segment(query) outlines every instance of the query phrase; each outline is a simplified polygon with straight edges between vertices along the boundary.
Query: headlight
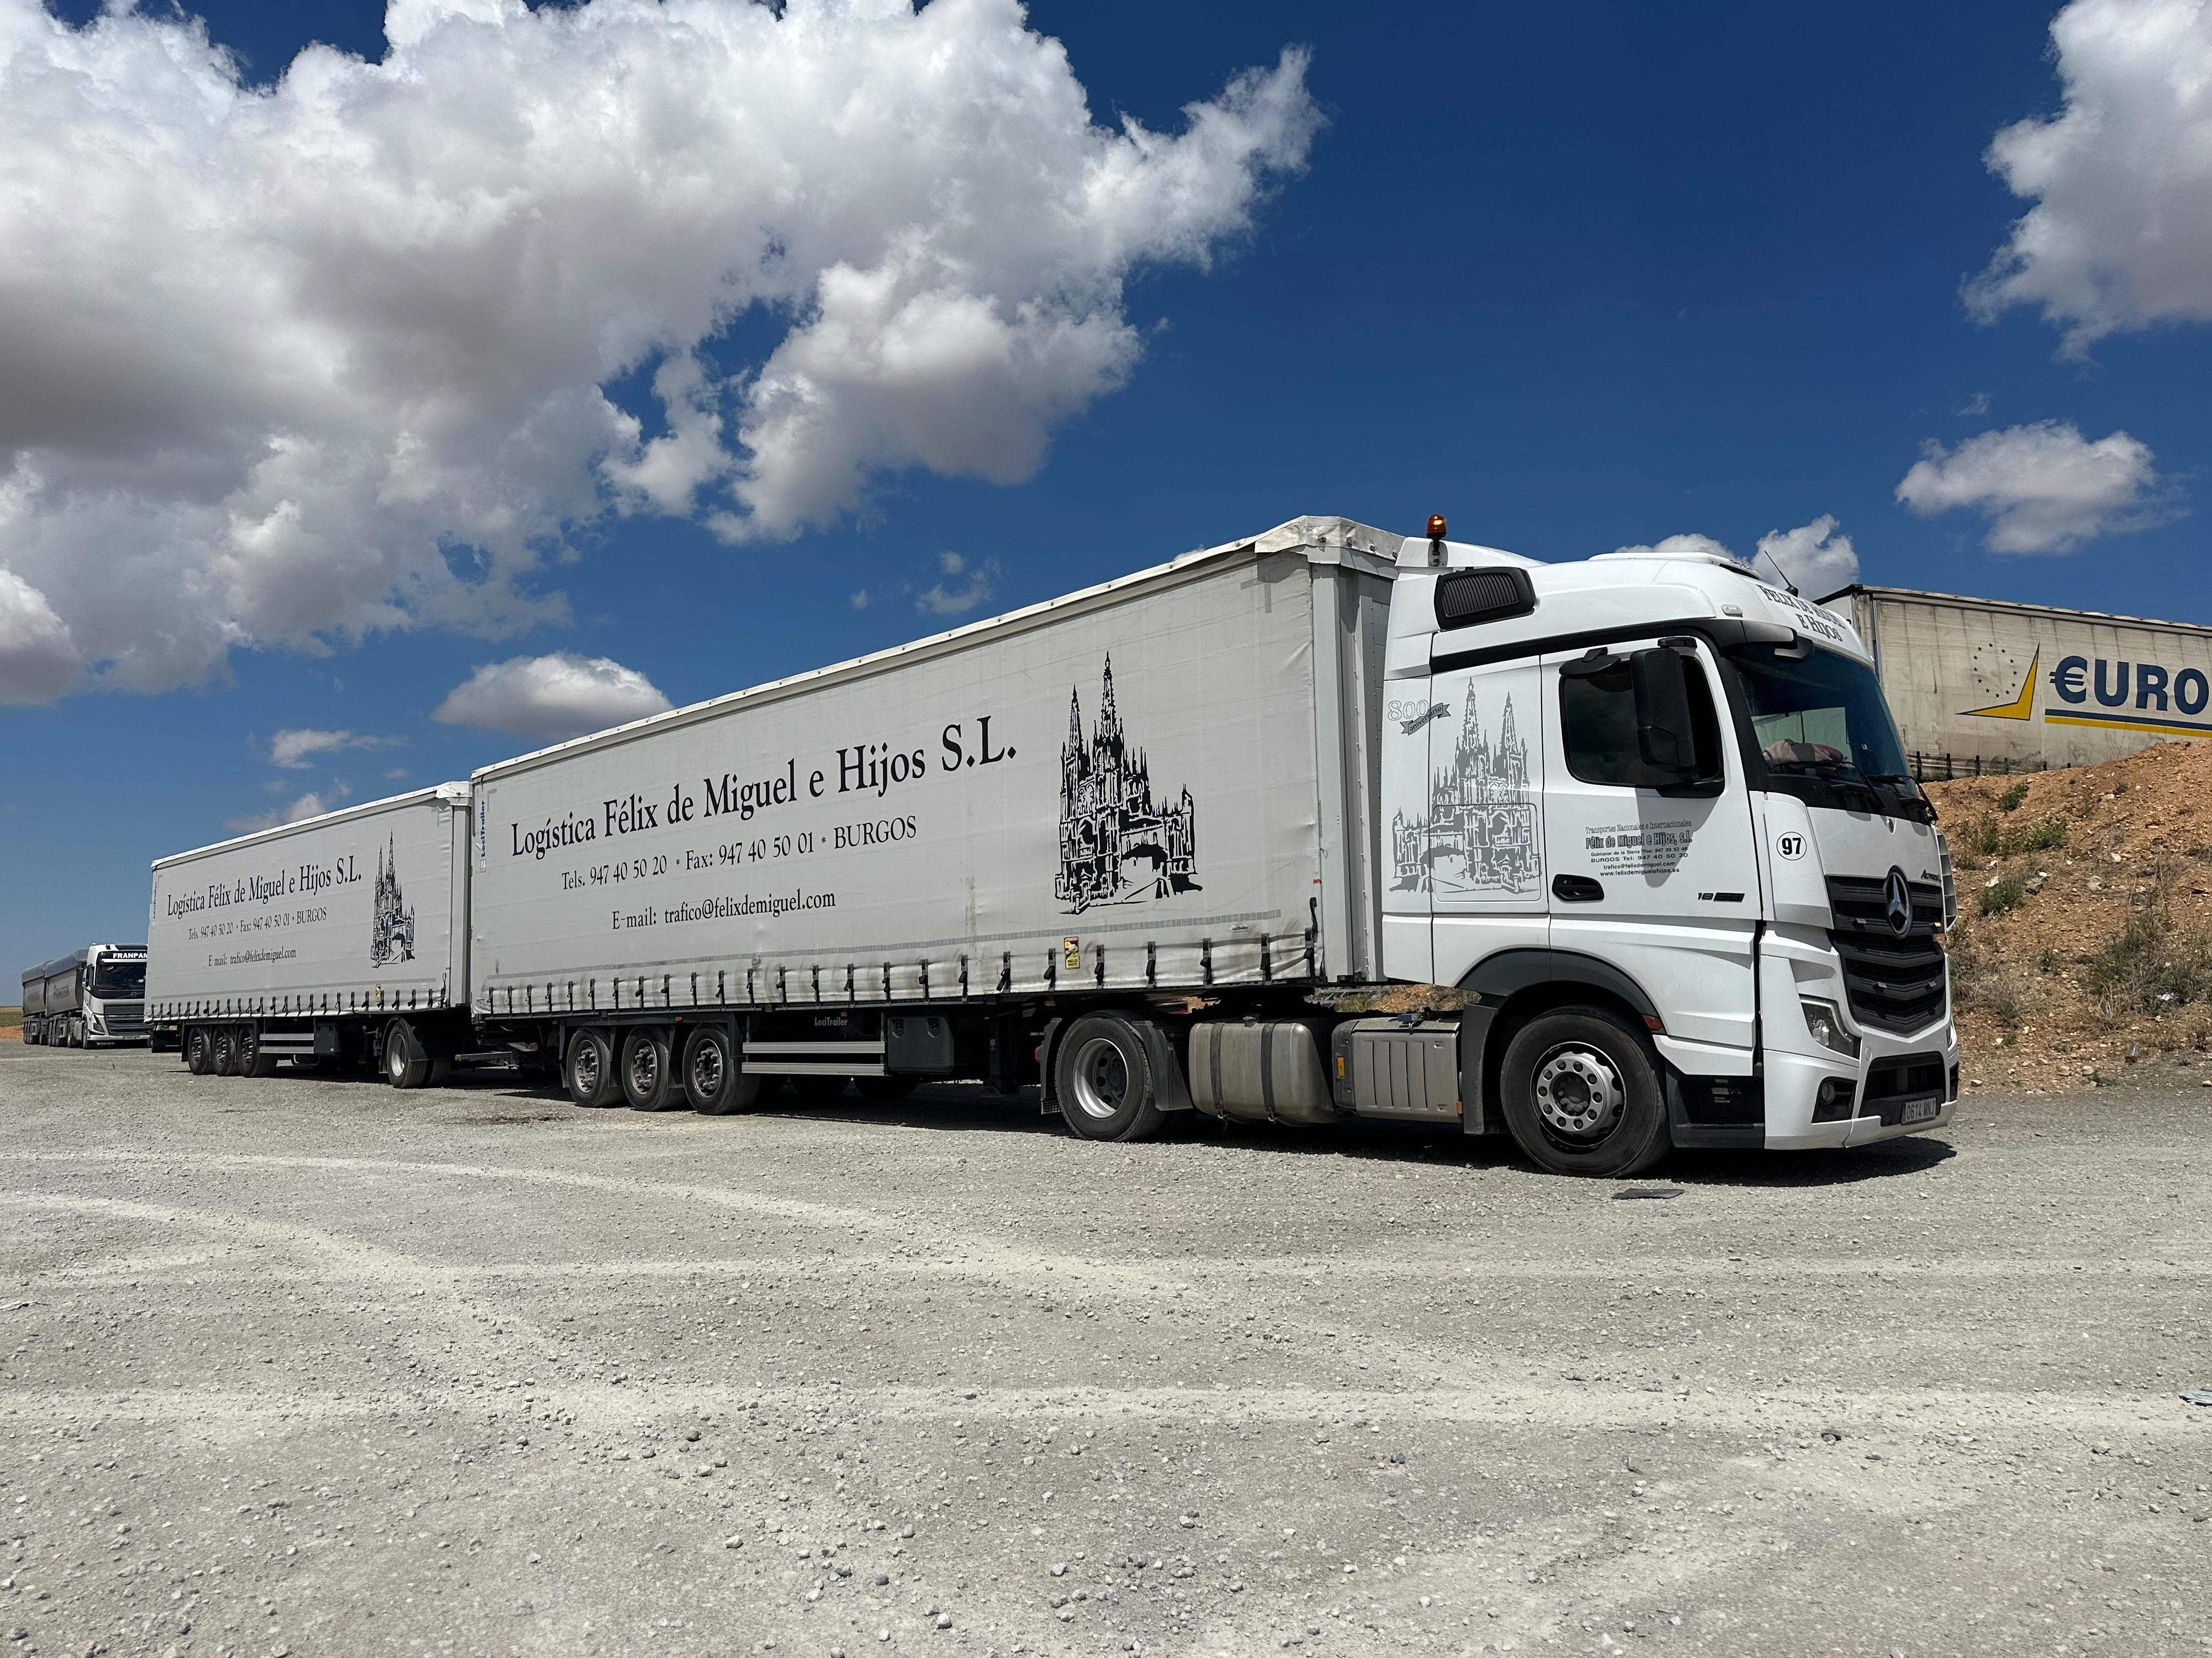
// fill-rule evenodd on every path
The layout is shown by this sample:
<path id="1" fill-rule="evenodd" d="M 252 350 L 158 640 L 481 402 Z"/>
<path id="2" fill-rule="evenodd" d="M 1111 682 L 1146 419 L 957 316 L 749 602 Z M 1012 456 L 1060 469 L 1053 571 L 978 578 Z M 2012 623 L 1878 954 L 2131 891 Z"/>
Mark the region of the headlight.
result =
<path id="1" fill-rule="evenodd" d="M 1808 1031 L 1814 1041 L 1826 1048 L 1848 1058 L 1856 1058 L 1859 1052 L 1859 1040 L 1844 1028 L 1839 1010 L 1834 1003 L 1820 998 L 1801 997 L 1801 1005 Z"/>

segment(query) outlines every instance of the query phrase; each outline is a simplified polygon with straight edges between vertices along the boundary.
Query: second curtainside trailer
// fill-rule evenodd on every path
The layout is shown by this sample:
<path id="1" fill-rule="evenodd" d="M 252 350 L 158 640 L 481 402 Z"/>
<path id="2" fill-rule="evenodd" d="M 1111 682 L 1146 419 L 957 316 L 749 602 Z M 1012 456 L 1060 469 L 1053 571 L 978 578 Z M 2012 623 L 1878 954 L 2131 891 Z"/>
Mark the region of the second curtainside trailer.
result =
<path id="1" fill-rule="evenodd" d="M 1338 520 L 1301 520 L 1262 536 L 873 657 L 780 681 L 487 768 L 474 775 L 472 999 L 478 1023 L 530 1051 L 556 1052 L 579 1104 L 738 1110 L 787 1077 L 808 1086 L 896 1093 L 927 1076 L 986 1075 L 1009 1087 L 1033 1076 L 1081 1134 L 1122 1137 L 1222 1095 L 1210 1070 L 1186 1083 L 1187 1027 L 1199 1015 L 1293 1021 L 1322 981 L 1378 979 L 1378 701 L 1396 538 Z M 1307 1058 L 1273 1075 L 1258 1110 L 1299 1121 L 1335 1114 L 1310 1032 Z"/>
<path id="2" fill-rule="evenodd" d="M 465 996 L 468 893 L 466 785 L 455 783 L 412 791 L 165 858 L 153 866 L 147 987 L 149 1017 L 156 1046 L 181 1049 L 193 1072 L 267 1076 L 283 1058 L 306 1070 L 374 1064 L 397 1086 L 434 1082 L 471 1041 Z"/>

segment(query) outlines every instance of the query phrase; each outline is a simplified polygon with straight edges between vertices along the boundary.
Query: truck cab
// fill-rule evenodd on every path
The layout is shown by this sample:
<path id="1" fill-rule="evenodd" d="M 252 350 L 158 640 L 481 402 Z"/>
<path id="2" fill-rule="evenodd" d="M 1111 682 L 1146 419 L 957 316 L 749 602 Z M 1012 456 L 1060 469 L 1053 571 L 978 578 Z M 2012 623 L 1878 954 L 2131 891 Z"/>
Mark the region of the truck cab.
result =
<path id="1" fill-rule="evenodd" d="M 1619 553 L 1553 565 L 1438 537 L 1407 539 L 1390 603 L 1382 719 L 1382 962 L 1385 977 L 1456 988 L 1467 996 L 1461 1021 L 1462 1088 L 1468 1107 L 1562 1173 L 1627 1173 L 1672 1146 L 1793 1149 L 1857 1145 L 1948 1123 L 1956 1105 L 1959 1064 L 1940 936 L 1949 915 L 1948 862 L 1932 807 L 1911 778 L 1869 653 L 1849 623 L 1724 558 Z"/>

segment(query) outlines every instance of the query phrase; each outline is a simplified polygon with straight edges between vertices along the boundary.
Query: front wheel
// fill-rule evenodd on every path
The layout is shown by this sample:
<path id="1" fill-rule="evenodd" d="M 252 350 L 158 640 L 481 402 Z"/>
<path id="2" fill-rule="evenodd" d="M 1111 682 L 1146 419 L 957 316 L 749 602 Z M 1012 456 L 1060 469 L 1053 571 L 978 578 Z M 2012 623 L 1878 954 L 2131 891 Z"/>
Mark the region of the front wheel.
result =
<path id="1" fill-rule="evenodd" d="M 1054 1057 L 1055 1090 L 1064 1119 L 1078 1136 L 1096 1140 L 1133 1141 L 1154 1137 L 1166 1120 L 1157 1104 L 1152 1069 L 1142 1031 L 1135 1021 L 1117 1015 L 1098 1015 L 1077 1019 L 1062 1039 Z"/>
<path id="2" fill-rule="evenodd" d="M 1645 1038 L 1616 1014 L 1593 1007 L 1571 1007 L 1538 1015 L 1513 1036 L 1502 1059 L 1499 1081 L 1503 1112 L 1514 1139 L 1531 1159 L 1548 1172 L 1603 1178 L 1632 1177 L 1657 1163 L 1672 1149 L 1658 1066 Z"/>
<path id="3" fill-rule="evenodd" d="M 726 1029 L 709 1026 L 695 1029 L 687 1040 L 683 1067 L 683 1090 L 692 1108 L 703 1114 L 732 1114 L 753 1109 L 764 1092 L 764 1077 L 743 1073 L 739 1051 Z"/>

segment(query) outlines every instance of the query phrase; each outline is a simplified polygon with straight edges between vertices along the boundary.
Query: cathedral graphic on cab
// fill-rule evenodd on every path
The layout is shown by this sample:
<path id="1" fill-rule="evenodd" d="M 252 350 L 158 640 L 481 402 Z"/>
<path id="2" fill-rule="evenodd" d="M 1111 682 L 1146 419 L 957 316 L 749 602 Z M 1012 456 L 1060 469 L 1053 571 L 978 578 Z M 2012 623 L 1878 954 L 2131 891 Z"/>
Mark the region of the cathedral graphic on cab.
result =
<path id="1" fill-rule="evenodd" d="M 1511 697 L 1506 695 L 1495 735 L 1483 729 L 1475 692 L 1470 687 L 1460 733 L 1449 763 L 1431 771 L 1429 814 L 1425 819 L 1409 819 L 1401 812 L 1393 819 L 1392 833 L 1396 890 L 1530 892 L 1540 882 L 1541 863 L 1526 741 L 1517 734 Z"/>
<path id="2" fill-rule="evenodd" d="M 1098 720 L 1087 739 L 1083 729 L 1079 687 L 1072 692 L 1069 731 L 1062 750 L 1056 896 L 1069 913 L 1079 913 L 1096 905 L 1158 899 L 1198 890 L 1195 850 L 1195 802 L 1188 786 L 1172 803 L 1157 804 L 1144 749 L 1132 747 L 1121 722 L 1109 656 L 1105 659 Z"/>

